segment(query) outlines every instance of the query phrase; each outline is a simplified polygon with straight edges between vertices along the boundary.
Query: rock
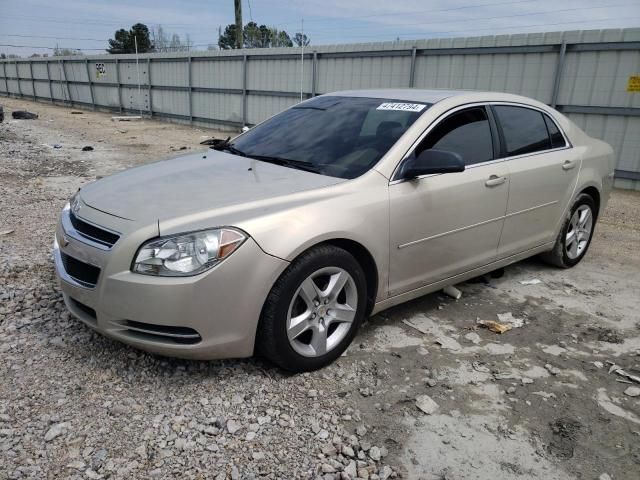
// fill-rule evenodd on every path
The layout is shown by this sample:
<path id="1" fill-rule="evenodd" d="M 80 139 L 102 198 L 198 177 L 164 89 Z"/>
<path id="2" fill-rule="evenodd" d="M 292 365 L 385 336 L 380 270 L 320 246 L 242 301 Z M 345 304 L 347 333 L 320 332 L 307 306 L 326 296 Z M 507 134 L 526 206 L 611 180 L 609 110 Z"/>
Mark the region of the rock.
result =
<path id="1" fill-rule="evenodd" d="M 92 480 L 98 480 L 103 478 L 104 477 L 91 469 L 87 469 L 84 473 L 86 477 Z"/>
<path id="2" fill-rule="evenodd" d="M 632 397 L 636 397 L 640 396 L 640 389 L 639 387 L 629 386 L 624 392 L 625 395 Z"/>
<path id="3" fill-rule="evenodd" d="M 436 339 L 436 343 L 440 345 L 444 349 L 455 351 L 461 350 L 461 346 L 454 338 L 446 336 L 441 336 Z"/>
<path id="4" fill-rule="evenodd" d="M 238 422 L 234 420 L 229 420 L 226 425 L 227 429 L 230 434 L 234 434 L 242 428 L 242 425 Z"/>
<path id="5" fill-rule="evenodd" d="M 307 392 L 307 396 L 310 398 L 315 398 L 319 395 L 318 394 L 317 390 L 312 389 Z"/>
<path id="6" fill-rule="evenodd" d="M 464 338 L 472 343 L 478 345 L 481 341 L 481 337 L 475 332 L 470 332 L 465 335 L 464 334 Z"/>
<path id="7" fill-rule="evenodd" d="M 322 472 L 325 473 L 335 473 L 336 471 L 336 469 L 331 465 L 327 463 L 325 463 L 321 465 Z"/>
<path id="8" fill-rule="evenodd" d="M 332 445 L 329 445 L 322 447 L 321 451 L 325 456 L 329 457 L 337 455 L 337 449 Z"/>
<path id="9" fill-rule="evenodd" d="M 59 423 L 50 427 L 46 433 L 44 439 L 47 443 L 58 437 L 64 434 L 66 431 L 67 423 Z"/>
<path id="10" fill-rule="evenodd" d="M 367 431 L 367 428 L 363 425 L 359 425 L 356 429 L 356 433 L 357 435 L 362 437 L 362 436 L 366 435 Z"/>
<path id="11" fill-rule="evenodd" d="M 610 475 L 606 473 L 604 473 L 599 476 L 599 480 L 612 480 Z"/>
<path id="12" fill-rule="evenodd" d="M 252 455 L 253 460 L 258 461 L 264 460 L 265 458 L 265 456 L 264 452 L 259 451 L 257 452 L 253 452 Z"/>
<path id="13" fill-rule="evenodd" d="M 428 415 L 435 413 L 439 409 L 439 405 L 427 395 L 421 395 L 416 398 L 416 406 L 423 412 Z"/>
<path id="14" fill-rule="evenodd" d="M 77 460 L 73 461 L 68 464 L 67 465 L 68 468 L 72 468 L 77 470 L 81 470 L 85 468 L 85 462 L 84 462 L 80 460 Z"/>
<path id="15" fill-rule="evenodd" d="M 370 448 L 369 452 L 368 452 L 371 459 L 377 462 L 381 459 L 381 453 L 379 448 L 375 446 L 374 446 Z"/>
<path id="16" fill-rule="evenodd" d="M 12 118 L 17 119 L 21 119 L 28 120 L 37 119 L 38 115 L 34 113 L 26 111 L 13 111 L 12 114 Z"/>
<path id="17" fill-rule="evenodd" d="M 355 453 L 352 447 L 348 446 L 349 445 L 344 445 L 342 448 L 342 453 L 344 456 L 352 458 L 355 457 Z"/>
<path id="18" fill-rule="evenodd" d="M 524 385 L 525 384 L 530 384 L 534 383 L 534 380 L 530 378 L 526 377 L 522 377 L 521 379 L 521 383 Z"/>
<path id="19" fill-rule="evenodd" d="M 369 473 L 368 469 L 364 468 L 360 468 L 357 473 L 358 477 L 363 478 L 361 479 L 368 480 L 369 478 Z"/>
<path id="20" fill-rule="evenodd" d="M 147 457 L 147 452 L 146 445 L 143 444 L 141 445 L 135 449 L 135 453 L 141 457 L 146 459 Z"/>
<path id="21" fill-rule="evenodd" d="M 516 387 L 512 386 L 508 388 L 507 387 L 506 393 L 508 394 L 512 394 L 516 392 Z"/>
<path id="22" fill-rule="evenodd" d="M 91 146 L 85 146 L 80 150 L 85 151 L 92 151 L 95 149 Z"/>
<path id="23" fill-rule="evenodd" d="M 561 373 L 561 370 L 555 367 L 550 364 L 545 364 L 545 368 L 550 374 L 555 376 Z"/>
<path id="24" fill-rule="evenodd" d="M 364 397 L 368 397 L 372 395 L 372 393 L 369 388 L 365 387 L 366 388 L 360 388 L 359 390 L 360 394 Z"/>
<path id="25" fill-rule="evenodd" d="M 344 469 L 344 473 L 345 473 L 350 476 L 349 477 L 353 479 L 357 476 L 357 471 L 356 462 L 352 460 L 349 463 Z"/>
<path id="26" fill-rule="evenodd" d="M 385 465 L 378 471 L 378 475 L 380 478 L 380 480 L 386 480 L 392 476 L 393 472 L 393 471 L 390 466 Z"/>

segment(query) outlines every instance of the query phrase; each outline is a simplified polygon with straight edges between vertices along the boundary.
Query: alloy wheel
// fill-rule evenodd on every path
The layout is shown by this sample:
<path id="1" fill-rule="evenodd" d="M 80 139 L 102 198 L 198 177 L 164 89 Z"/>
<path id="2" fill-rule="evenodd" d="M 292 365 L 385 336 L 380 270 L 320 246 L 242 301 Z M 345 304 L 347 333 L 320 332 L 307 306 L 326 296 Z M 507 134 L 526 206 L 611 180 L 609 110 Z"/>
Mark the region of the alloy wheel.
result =
<path id="1" fill-rule="evenodd" d="M 576 209 L 571 218 L 565 238 L 565 250 L 568 257 L 572 260 L 580 257 L 585 251 L 588 245 L 591 236 L 593 225 L 593 214 L 590 206 L 583 204 Z"/>
<path id="2" fill-rule="evenodd" d="M 347 335 L 356 317 L 358 301 L 358 294 L 355 281 L 347 271 L 338 267 L 325 267 L 309 275 L 301 284 L 296 291 L 289 306 L 286 325 L 288 339 L 291 346 L 298 354 L 308 357 L 315 357 L 322 356 L 336 347 Z"/>

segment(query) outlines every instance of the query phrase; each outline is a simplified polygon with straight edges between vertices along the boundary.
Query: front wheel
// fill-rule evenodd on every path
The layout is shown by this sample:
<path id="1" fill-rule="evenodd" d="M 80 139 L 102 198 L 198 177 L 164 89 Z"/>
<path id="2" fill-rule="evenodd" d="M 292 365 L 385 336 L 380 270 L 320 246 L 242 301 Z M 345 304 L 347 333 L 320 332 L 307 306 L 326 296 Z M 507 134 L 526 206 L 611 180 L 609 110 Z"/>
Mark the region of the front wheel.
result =
<path id="1" fill-rule="evenodd" d="M 541 256 L 546 262 L 561 268 L 569 268 L 574 266 L 580 262 L 585 255 L 590 244 L 593 234 L 597 215 L 594 200 L 590 195 L 582 193 L 578 196 L 571 209 L 570 214 L 563 225 L 553 249 L 545 253 Z"/>
<path id="2" fill-rule="evenodd" d="M 258 351 L 274 363 L 287 370 L 295 372 L 311 371 L 329 364 L 344 352 L 356 334 L 365 312 L 367 295 L 364 271 L 352 255 L 343 249 L 330 245 L 322 245 L 305 252 L 292 263 L 274 285 L 266 301 L 261 317 L 256 344 Z"/>

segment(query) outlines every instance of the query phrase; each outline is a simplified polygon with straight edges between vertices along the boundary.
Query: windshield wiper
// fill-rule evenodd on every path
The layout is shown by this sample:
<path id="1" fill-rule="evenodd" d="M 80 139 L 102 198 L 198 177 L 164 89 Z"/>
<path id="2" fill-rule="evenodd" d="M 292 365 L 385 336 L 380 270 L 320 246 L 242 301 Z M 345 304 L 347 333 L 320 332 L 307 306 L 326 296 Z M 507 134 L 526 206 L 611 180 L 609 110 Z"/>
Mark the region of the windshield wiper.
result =
<path id="1" fill-rule="evenodd" d="M 230 141 L 231 137 L 227 137 L 227 139 L 223 140 L 211 145 L 210 148 L 218 151 L 222 151 L 226 150 L 233 154 L 245 157 L 248 155 L 240 150 L 234 147 Z"/>
<path id="2" fill-rule="evenodd" d="M 282 166 L 294 168 L 314 173 L 321 173 L 321 169 L 309 162 L 300 161 L 296 160 L 292 160 L 279 157 L 271 156 L 253 155 L 249 154 L 248 157 L 254 159 Z"/>

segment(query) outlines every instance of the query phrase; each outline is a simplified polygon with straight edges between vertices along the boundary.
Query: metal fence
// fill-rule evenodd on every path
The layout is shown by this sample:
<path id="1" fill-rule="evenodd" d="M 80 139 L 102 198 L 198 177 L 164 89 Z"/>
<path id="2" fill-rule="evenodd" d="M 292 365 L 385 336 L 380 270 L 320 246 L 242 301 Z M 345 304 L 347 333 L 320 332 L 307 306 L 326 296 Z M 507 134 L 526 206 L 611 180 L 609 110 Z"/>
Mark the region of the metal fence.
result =
<path id="1" fill-rule="evenodd" d="M 236 128 L 257 123 L 304 98 L 341 89 L 400 87 L 495 90 L 520 94 L 535 98 L 564 112 L 591 135 L 608 141 L 618 153 L 616 177 L 618 186 L 640 189 L 640 93 L 629 92 L 630 77 L 640 74 L 640 28 L 542 33 L 310 47 L 303 52 L 294 48 L 262 49 L 139 55 L 111 55 L 0 60 L 0 94 L 89 108 L 133 113 L 220 128 Z"/>

